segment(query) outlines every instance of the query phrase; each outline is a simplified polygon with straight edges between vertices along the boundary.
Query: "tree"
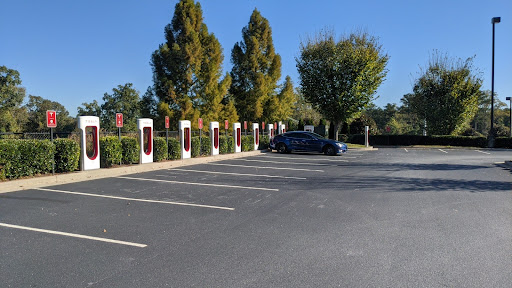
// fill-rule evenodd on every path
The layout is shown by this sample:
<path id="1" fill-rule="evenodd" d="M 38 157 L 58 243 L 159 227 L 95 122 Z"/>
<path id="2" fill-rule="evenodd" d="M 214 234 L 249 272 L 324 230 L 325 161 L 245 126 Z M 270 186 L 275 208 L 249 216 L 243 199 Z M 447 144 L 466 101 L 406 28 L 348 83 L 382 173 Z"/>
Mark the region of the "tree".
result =
<path id="1" fill-rule="evenodd" d="M 291 118 L 297 119 L 303 122 L 299 126 L 302 124 L 302 130 L 304 125 L 317 125 L 322 117 L 322 115 L 312 107 L 312 105 L 306 101 L 299 88 L 295 92 L 297 99 L 294 110 Z"/>
<path id="2" fill-rule="evenodd" d="M 97 100 L 92 101 L 94 102 L 88 103 L 82 103 L 83 108 L 80 106 L 77 108 L 78 112 L 78 116 L 94 116 L 101 117 L 102 113 L 101 107 L 98 103 Z"/>
<path id="3" fill-rule="evenodd" d="M 166 115 L 158 115 L 162 118 L 167 115 L 172 119 L 171 123 L 176 129 L 178 120 L 191 120 L 193 129 L 197 129 L 197 120 L 203 113 L 207 119 L 206 124 L 211 120 L 218 120 L 222 114 L 226 115 L 229 103 L 224 103 L 230 82 L 227 75 L 220 81 L 221 76 L 223 56 L 220 44 L 214 35 L 208 32 L 207 26 L 203 21 L 201 6 L 192 0 L 181 0 L 176 4 L 173 19 L 165 28 L 165 34 L 166 42 L 159 47 L 152 55 L 151 64 L 153 68 L 154 92 L 159 101 L 157 111 Z"/>
<path id="4" fill-rule="evenodd" d="M 26 119 L 26 118 L 22 116 L 25 112 L 21 105 L 25 97 L 25 89 L 20 86 L 22 82 L 18 70 L 10 69 L 5 66 L 0 66 L 0 132 L 20 132 Z"/>
<path id="5" fill-rule="evenodd" d="M 301 43 L 300 50 L 300 56 L 296 59 L 302 92 L 306 100 L 334 125 L 336 139 L 341 124 L 348 120 L 370 103 L 379 85 L 383 82 L 387 72 L 385 68 L 389 58 L 382 50 L 376 39 L 366 33 L 353 33 L 336 42 L 332 32 L 325 32 L 317 35 L 316 39 L 309 39 Z"/>
<path id="6" fill-rule="evenodd" d="M 235 106 L 240 117 L 244 120 L 259 122 L 263 120 L 269 121 L 269 119 L 264 119 L 264 107 L 274 106 L 277 99 L 271 99 L 276 95 L 277 83 L 281 76 L 281 56 L 275 52 L 273 44 L 271 28 L 267 19 L 263 17 L 257 9 L 254 9 L 247 26 L 242 29 L 242 40 L 234 45 L 231 54 L 231 59 L 233 66 L 231 73 L 232 81 L 229 92 L 233 97 L 235 101 Z M 275 103 L 267 103 L 273 100 Z"/>
<path id="7" fill-rule="evenodd" d="M 139 103 L 140 113 L 142 118 L 145 118 L 156 119 L 158 115 L 157 112 L 157 102 L 154 95 L 152 87 L 148 87 L 145 94 L 142 97 Z"/>
<path id="8" fill-rule="evenodd" d="M 431 56 L 428 67 L 422 72 L 420 76 L 415 82 L 413 89 L 413 93 L 405 96 L 403 101 L 420 119 L 424 119 L 426 123 L 426 130 L 429 135 L 457 135 L 466 129 L 478 110 L 478 99 L 481 94 L 480 89 L 483 80 L 476 75 L 472 63 L 474 58 L 469 58 L 464 61 L 461 59 L 452 59 L 436 51 Z"/>
<path id="9" fill-rule="evenodd" d="M 139 92 L 134 89 L 132 83 L 127 83 L 123 85 L 119 85 L 115 88 L 112 89 L 112 94 L 105 93 L 103 97 L 104 102 L 101 106 L 101 127 L 108 131 L 112 131 L 117 130 L 116 125 L 116 113 L 123 113 L 123 129 L 127 131 L 137 131 L 137 118 L 141 117 L 139 102 L 140 101 Z"/>
<path id="10" fill-rule="evenodd" d="M 272 95 L 269 100 L 264 107 L 263 119 L 269 123 L 282 120 L 286 120 L 292 116 L 294 107 L 297 101 L 297 96 L 295 93 L 292 81 L 290 76 L 286 76 L 285 82 L 280 90 L 276 95 Z"/>
<path id="11" fill-rule="evenodd" d="M 28 114 L 28 122 L 27 120 L 25 131 L 30 132 L 47 132 L 49 131 L 46 125 L 46 110 L 55 110 L 57 115 L 57 126 L 55 129 L 56 132 L 70 132 L 74 130 L 76 126 L 76 122 L 74 118 L 69 116 L 69 112 L 65 108 L 64 106 L 57 102 L 42 98 L 43 97 L 37 96 L 29 95 L 29 100 L 25 107 L 26 107 Z"/>

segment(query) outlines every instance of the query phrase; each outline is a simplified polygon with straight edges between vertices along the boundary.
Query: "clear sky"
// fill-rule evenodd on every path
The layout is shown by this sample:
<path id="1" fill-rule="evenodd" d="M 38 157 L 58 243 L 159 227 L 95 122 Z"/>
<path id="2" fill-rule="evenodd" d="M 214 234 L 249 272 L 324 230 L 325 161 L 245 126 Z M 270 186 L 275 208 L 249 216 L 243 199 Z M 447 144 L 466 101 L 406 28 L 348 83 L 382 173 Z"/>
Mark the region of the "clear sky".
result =
<path id="1" fill-rule="evenodd" d="M 484 78 L 483 89 L 491 90 L 492 17 L 501 17 L 501 23 L 496 24 L 495 90 L 503 102 L 507 96 L 512 96 L 512 0 L 409 0 L 405 1 L 389 0 L 346 1 L 338 0 L 307 1 L 299 0 L 202 0 L 204 22 L 220 41 L 224 51 L 224 71 L 231 71 L 230 53 L 234 44 L 241 40 L 241 30 L 248 22 L 253 9 L 257 8 L 269 21 L 272 28 L 275 48 L 282 58 L 282 80 L 288 74 L 298 86 L 298 76 L 294 58 L 298 56 L 300 41 L 326 27 L 333 30 L 338 36 L 362 29 L 377 37 L 390 58 L 387 79 L 378 90 L 376 104 L 381 107 L 389 103 L 398 103 L 403 95 L 412 91 L 412 86 L 421 68 L 427 65 L 430 53 L 436 49 L 453 57 L 466 58 L 476 56 L 474 63 Z M 111 93 L 113 87 L 131 82 L 141 95 L 152 85 L 151 54 L 164 40 L 164 27 L 171 21 L 177 0 L 127 0 L 123 1 L 105 0 L 31 0 L 0 0 L 0 64 L 19 71 L 27 93 L 62 103 L 74 117 L 81 103 L 96 100 L 101 103 L 104 92 Z"/>

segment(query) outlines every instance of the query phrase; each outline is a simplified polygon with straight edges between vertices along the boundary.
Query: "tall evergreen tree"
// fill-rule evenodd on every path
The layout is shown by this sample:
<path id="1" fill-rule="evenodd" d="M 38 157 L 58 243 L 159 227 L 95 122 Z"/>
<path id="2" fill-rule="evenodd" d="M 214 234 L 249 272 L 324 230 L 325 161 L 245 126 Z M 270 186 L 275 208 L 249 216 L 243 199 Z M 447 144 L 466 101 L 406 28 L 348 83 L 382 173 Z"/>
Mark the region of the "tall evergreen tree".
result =
<path id="1" fill-rule="evenodd" d="M 272 96 L 276 95 L 277 83 L 281 76 L 281 56 L 275 52 L 272 37 L 272 31 L 268 20 L 261 15 L 259 11 L 255 9 L 250 18 L 248 25 L 242 29 L 242 40 L 234 45 L 231 55 L 233 66 L 231 73 L 232 81 L 229 92 L 233 96 L 238 113 L 243 120 L 256 121 L 265 120 L 263 114 L 265 105 L 272 105 L 266 102 L 271 101 Z"/>
<path id="2" fill-rule="evenodd" d="M 206 119 L 205 124 L 211 120 L 219 120 L 225 107 L 222 103 L 230 83 L 230 79 L 226 75 L 221 81 L 223 56 L 220 44 L 214 35 L 208 32 L 207 26 L 203 21 L 201 5 L 191 0 L 181 0 L 176 4 L 173 19 L 165 28 L 166 43 L 160 45 L 158 50 L 153 53 L 151 62 L 153 69 L 154 91 L 156 96 L 159 100 L 158 109 L 161 117 L 166 115 L 171 117 L 173 126 L 177 128 L 177 121 L 186 119 L 192 121 L 193 128 L 197 128 L 197 120 L 202 114 Z"/>
<path id="3" fill-rule="evenodd" d="M 295 93 L 292 81 L 290 76 L 286 76 L 285 82 L 282 86 L 280 90 L 277 94 L 270 97 L 269 101 L 267 101 L 264 110 L 264 119 L 267 123 L 271 123 L 276 121 L 285 120 L 292 116 L 294 107 L 297 102 L 297 96 Z"/>

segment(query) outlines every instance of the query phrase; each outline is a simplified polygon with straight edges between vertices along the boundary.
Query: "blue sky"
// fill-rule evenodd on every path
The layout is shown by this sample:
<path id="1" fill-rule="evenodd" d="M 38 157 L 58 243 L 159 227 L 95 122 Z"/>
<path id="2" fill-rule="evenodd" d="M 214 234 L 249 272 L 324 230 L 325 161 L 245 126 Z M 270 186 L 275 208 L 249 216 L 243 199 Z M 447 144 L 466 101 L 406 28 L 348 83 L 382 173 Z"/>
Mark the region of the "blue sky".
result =
<path id="1" fill-rule="evenodd" d="M 484 78 L 483 89 L 491 90 L 492 17 L 500 16 L 502 20 L 496 27 L 495 90 L 503 102 L 507 96 L 512 96 L 512 0 L 478 1 L 474 0 L 386 1 L 344 1 L 326 0 L 322 1 L 278 0 L 200 0 L 207 28 L 217 36 L 224 50 L 224 72 L 231 71 L 230 53 L 234 44 L 241 39 L 241 30 L 248 22 L 253 9 L 257 8 L 269 21 L 272 28 L 275 48 L 282 58 L 282 80 L 289 74 L 298 86 L 298 76 L 294 58 L 298 56 L 300 41 L 327 27 L 340 36 L 362 29 L 379 38 L 385 52 L 390 56 L 387 79 L 378 90 L 376 104 L 381 107 L 389 103 L 398 103 L 403 95 L 412 91 L 412 86 L 421 68 L 426 66 L 431 52 L 436 49 L 451 56 L 464 59 L 475 56 L 474 66 L 478 68 Z M 164 40 L 164 27 L 171 21 L 177 0 L 128 0 L 124 1 L 102 0 L 61 0 L 35 1 L 21 0 L 11 1 L 5 0 L 0 3 L 0 64 L 19 71 L 27 93 L 62 103 L 74 117 L 83 102 L 102 101 L 102 95 L 118 85 L 131 82 L 142 95 L 153 82 L 149 56 Z"/>

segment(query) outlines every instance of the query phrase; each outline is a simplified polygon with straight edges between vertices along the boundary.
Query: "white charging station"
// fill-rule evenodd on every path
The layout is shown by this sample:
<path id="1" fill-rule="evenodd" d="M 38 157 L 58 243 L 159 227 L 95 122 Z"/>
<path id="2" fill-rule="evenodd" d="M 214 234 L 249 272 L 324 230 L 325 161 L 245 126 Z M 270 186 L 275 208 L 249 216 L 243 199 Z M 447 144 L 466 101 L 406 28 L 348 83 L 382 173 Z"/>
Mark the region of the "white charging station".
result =
<path id="1" fill-rule="evenodd" d="M 254 148 L 255 151 L 258 150 L 259 146 L 259 124 L 257 123 L 253 123 L 252 126 L 253 130 Z"/>
<path id="2" fill-rule="evenodd" d="M 234 152 L 237 153 L 241 152 L 241 140 L 242 142 L 241 135 L 241 124 L 237 122 L 233 124 L 233 130 L 234 144 L 234 148 L 235 146 Z"/>
<path id="3" fill-rule="evenodd" d="M 277 130 L 278 134 L 282 134 L 283 133 L 282 128 L 282 121 L 279 121 L 278 123 Z"/>
<path id="4" fill-rule="evenodd" d="M 268 124 L 268 131 L 269 131 L 268 133 L 269 137 L 274 137 L 274 125 L 272 124 Z"/>
<path id="5" fill-rule="evenodd" d="M 80 154 L 80 170 L 83 171 L 87 170 L 100 169 L 100 155 L 99 136 L 100 126 L 99 117 L 93 116 L 78 116 L 78 127 L 80 131 L 80 140 L 81 138 L 80 147 L 81 145 Z"/>
<path id="6" fill-rule="evenodd" d="M 286 131 L 286 125 L 285 124 L 281 124 L 280 127 L 280 134 L 287 132 Z"/>
<path id="7" fill-rule="evenodd" d="M 139 140 L 140 150 L 139 164 L 149 163 L 153 163 L 153 149 L 154 151 L 153 142 L 153 120 L 146 118 L 137 119 L 137 127 L 139 136 Z"/>
<path id="8" fill-rule="evenodd" d="M 192 134 L 191 127 L 191 122 L 188 120 L 180 120 L 179 123 L 180 147 L 181 145 L 181 159 L 186 159 L 191 158 L 191 138 Z"/>
<path id="9" fill-rule="evenodd" d="M 210 122 L 210 128 L 211 148 L 211 155 L 213 156 L 215 155 L 219 155 L 219 122 Z"/>
<path id="10" fill-rule="evenodd" d="M 314 126 L 312 125 L 305 125 L 304 127 L 304 131 L 310 132 L 314 132 Z"/>

